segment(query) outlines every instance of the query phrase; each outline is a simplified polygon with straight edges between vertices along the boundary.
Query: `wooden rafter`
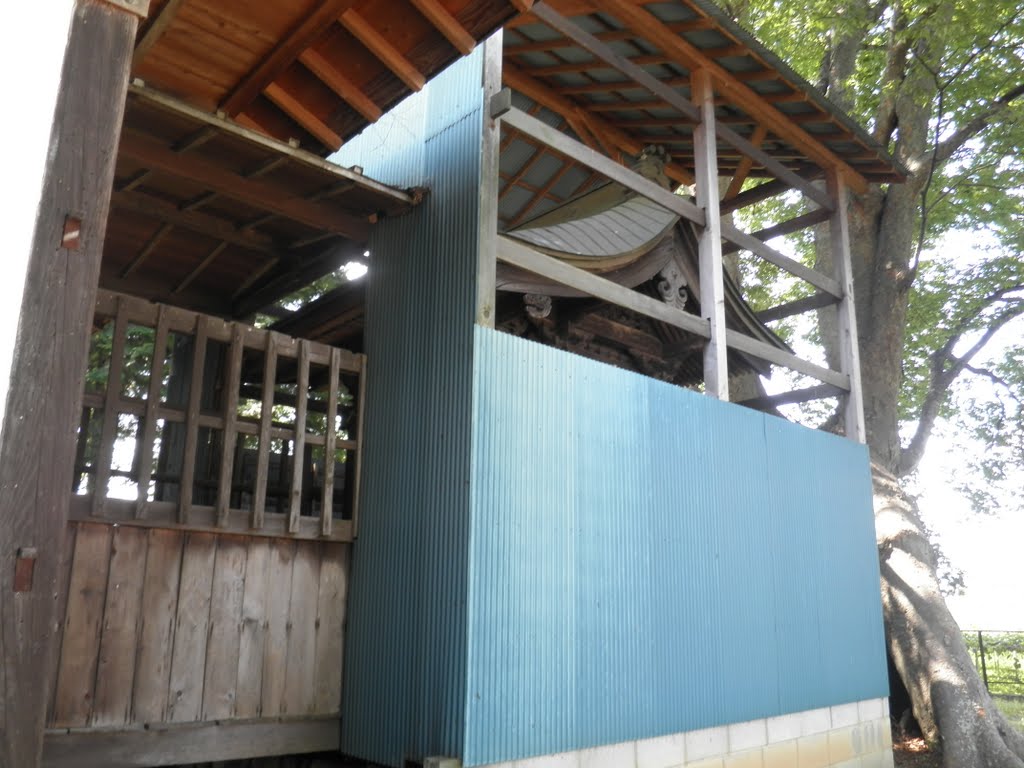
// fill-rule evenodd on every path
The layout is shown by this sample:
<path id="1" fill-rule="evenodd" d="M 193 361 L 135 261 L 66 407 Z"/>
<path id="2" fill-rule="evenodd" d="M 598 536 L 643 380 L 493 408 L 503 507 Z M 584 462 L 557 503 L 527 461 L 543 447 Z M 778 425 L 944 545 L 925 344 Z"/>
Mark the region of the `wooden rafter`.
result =
<path id="1" fill-rule="evenodd" d="M 165 222 L 156 230 L 136 256 L 121 270 L 120 275 L 121 279 L 126 278 L 140 266 L 143 264 L 173 228 L 173 225 Z"/>
<path id="2" fill-rule="evenodd" d="M 256 67 L 249 72 L 232 90 L 222 102 L 220 108 L 231 117 L 241 112 L 291 65 L 302 51 L 307 48 L 326 31 L 337 17 L 352 4 L 353 0 L 322 0 L 315 10 L 293 28 Z"/>
<path id="3" fill-rule="evenodd" d="M 685 66 L 691 69 L 705 69 L 712 76 L 717 91 L 730 98 L 734 103 L 743 105 L 743 109 L 766 128 L 801 151 L 813 162 L 826 169 L 836 169 L 855 191 L 863 193 L 867 188 L 867 182 L 859 173 L 770 104 L 761 96 L 694 45 L 671 30 L 647 9 L 628 0 L 594 0 L 597 5 L 616 16 L 620 21 L 637 30 L 641 30 L 644 37 L 664 52 L 672 55 Z"/>
<path id="4" fill-rule="evenodd" d="M 175 153 L 153 139 L 141 135 L 126 134 L 122 137 L 121 153 L 153 169 L 175 176 L 188 179 L 230 198 L 242 201 L 259 209 L 289 218 L 311 227 L 363 241 L 368 236 L 368 221 L 316 202 L 310 202 L 288 195 L 278 186 L 254 179 L 247 179 L 238 174 L 214 166 L 203 160 Z"/>
<path id="5" fill-rule="evenodd" d="M 391 71 L 410 88 L 415 91 L 421 90 L 425 83 L 425 76 L 396 48 L 361 15 L 353 9 L 350 8 L 339 16 L 340 23 L 363 45 L 369 50 Z"/>
<path id="6" fill-rule="evenodd" d="M 503 79 L 506 84 L 529 98 L 569 120 L 581 108 L 586 109 L 585 105 L 580 105 L 568 99 L 547 85 L 531 77 L 516 67 L 507 63 L 503 68 Z M 628 155 L 637 156 L 643 151 L 645 144 L 595 115 L 590 115 L 588 126 L 600 131 L 606 139 Z M 673 180 L 681 184 L 693 184 L 693 176 L 688 171 L 673 163 L 668 163 L 665 169 L 666 174 Z"/>
<path id="7" fill-rule="evenodd" d="M 574 42 L 564 39 L 549 41 L 533 41 L 508 45 L 505 49 L 505 54 L 512 56 L 532 52 L 548 52 L 562 48 L 569 48 L 575 46 Z M 667 26 L 678 34 L 713 28 L 713 23 L 710 19 L 702 18 L 689 21 L 668 23 Z M 609 30 L 597 33 L 596 37 L 604 42 L 612 42 L 635 39 L 636 34 L 633 30 L 623 29 L 621 30 Z"/>
<path id="8" fill-rule="evenodd" d="M 461 54 L 468 54 L 476 47 L 476 41 L 473 36 L 469 34 L 459 21 L 437 0 L 409 0 L 412 4 Z"/>
<path id="9" fill-rule="evenodd" d="M 320 53 L 313 48 L 309 48 L 299 56 L 299 61 L 334 92 L 367 120 L 374 122 L 379 119 L 382 113 L 382 109 L 348 78 L 344 75 Z"/>
<path id="10" fill-rule="evenodd" d="M 315 114 L 299 99 L 295 97 L 284 88 L 276 83 L 270 83 L 264 91 L 264 95 L 311 134 L 332 151 L 337 151 L 342 145 L 342 138 L 336 133 L 321 119 Z"/>
<path id="11" fill-rule="evenodd" d="M 156 15 L 150 20 L 135 47 L 132 62 L 132 68 L 135 69 L 164 33 L 173 20 L 184 0 L 168 0 Z"/>

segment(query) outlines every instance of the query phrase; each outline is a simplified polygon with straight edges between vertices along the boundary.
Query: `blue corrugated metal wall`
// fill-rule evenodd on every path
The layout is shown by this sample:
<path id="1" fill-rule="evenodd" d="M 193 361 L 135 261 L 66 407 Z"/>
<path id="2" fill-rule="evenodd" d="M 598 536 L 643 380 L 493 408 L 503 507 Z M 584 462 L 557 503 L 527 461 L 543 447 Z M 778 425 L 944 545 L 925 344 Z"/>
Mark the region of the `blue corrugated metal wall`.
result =
<path id="1" fill-rule="evenodd" d="M 362 165 L 369 176 L 398 185 L 427 185 L 431 192 L 423 205 L 405 217 L 381 222 L 372 237 L 367 307 L 368 388 L 360 529 L 354 552 L 348 612 L 342 719 L 342 752 L 396 767 L 408 758 L 461 753 L 464 731 L 466 596 L 467 591 L 473 326 L 477 253 L 480 141 L 482 126 L 481 51 L 456 64 L 336 155 L 336 162 Z"/>
<path id="2" fill-rule="evenodd" d="M 886 695 L 887 684 L 866 448 L 631 373 L 477 327 L 474 404 L 473 492 L 465 762 L 469 766 L 676 732 Z"/>

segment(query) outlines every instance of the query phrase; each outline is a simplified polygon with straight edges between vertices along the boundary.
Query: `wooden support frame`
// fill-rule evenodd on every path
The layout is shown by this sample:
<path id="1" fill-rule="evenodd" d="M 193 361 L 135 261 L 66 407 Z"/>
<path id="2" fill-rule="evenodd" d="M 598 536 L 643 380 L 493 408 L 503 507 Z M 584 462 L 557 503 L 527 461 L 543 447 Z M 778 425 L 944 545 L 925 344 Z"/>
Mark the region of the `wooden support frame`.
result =
<path id="1" fill-rule="evenodd" d="M 648 73 L 637 64 L 616 54 L 610 47 L 571 22 L 544 3 L 539 3 L 532 9 L 535 15 L 595 56 L 611 66 L 630 79 L 681 112 L 685 116 L 695 122 L 701 120 L 701 111 L 698 105 L 688 100 L 677 91 Z M 801 191 L 810 199 L 822 207 L 831 208 L 830 197 L 788 169 L 777 160 L 725 125 L 716 121 L 715 135 L 754 161 L 760 164 L 791 186 Z M 711 73 L 714 62 L 707 60 L 696 63 L 696 70 Z M 681 38 L 665 28 L 669 35 L 685 43 Z M 641 25 L 635 28 L 647 30 L 647 26 Z M 826 150 L 818 145 L 819 154 Z M 646 10 L 642 12 L 654 20 Z"/>
<path id="2" fill-rule="evenodd" d="M 721 400 L 729 400 L 723 261 L 722 256 L 722 222 L 718 207 L 719 199 L 714 103 L 714 92 L 710 76 L 704 69 L 693 73 L 691 88 L 698 106 L 700 121 L 694 129 L 696 192 L 697 205 L 703 210 L 707 223 L 698 236 L 699 271 L 700 275 L 700 303 L 702 314 L 709 324 L 710 334 L 704 349 L 704 390 L 706 394 Z"/>
<path id="3" fill-rule="evenodd" d="M 850 245 L 848 214 L 848 190 L 843 176 L 836 171 L 828 175 L 828 188 L 835 201 L 835 209 L 830 222 L 830 246 L 836 280 L 841 288 L 841 299 L 837 307 L 838 344 L 841 370 L 849 378 L 849 391 L 843 407 L 844 422 L 847 437 L 863 444 L 867 439 L 860 374 L 859 341 L 855 313 L 855 302 Z"/>
<path id="4" fill-rule="evenodd" d="M 44 179 L 13 178 L 10 183 L 38 191 L 24 240 L 12 225 L 13 242 L 26 249 L 9 255 L 11 283 L 20 286 L 20 265 L 24 265 L 24 289 L 17 294 L 20 306 L 4 329 L 12 341 L 3 346 L 3 372 L 8 378 L 0 431 L 0 655 L 3 659 L 5 707 L 0 708 L 0 765 L 34 768 L 39 765 L 48 695 L 54 673 L 58 596 L 64 591 L 60 580 L 76 446 L 70 438 L 80 421 L 86 354 L 85 334 L 90 322 L 99 274 L 130 67 L 139 17 L 123 8 L 96 0 L 78 0 L 47 9 L 52 17 L 38 34 L 51 43 L 59 35 L 60 47 L 50 44 L 47 51 L 65 51 L 60 77 L 29 79 L 45 89 L 35 107 L 27 110 L 29 128 L 49 132 L 48 153 L 31 169 Z M 32 581 L 14 590 L 15 562 L 19 551 L 35 551 Z M 63 239 L 69 218 L 79 230 L 77 239 Z M 53 122 L 40 125 L 40 104 Z"/>
<path id="5" fill-rule="evenodd" d="M 490 113 L 490 103 L 502 88 L 502 63 L 503 31 L 498 29 L 483 45 L 483 135 L 481 140 L 480 181 L 481 194 L 477 272 L 477 291 L 475 313 L 476 324 L 493 328 L 496 314 L 496 238 L 498 227 L 498 191 L 501 135 L 500 120 Z"/>
<path id="6" fill-rule="evenodd" d="M 339 22 L 363 45 L 408 87 L 414 91 L 420 91 L 426 83 L 425 76 L 414 65 L 359 13 L 354 8 L 348 8 L 339 17 Z"/>
<path id="7" fill-rule="evenodd" d="M 90 495 L 72 496 L 70 519 L 147 526 L 340 541 L 352 540 L 358 505 L 358 478 L 352 490 L 351 519 L 333 520 L 334 450 L 345 449 L 358 470 L 361 457 L 362 423 L 360 414 L 355 437 L 341 440 L 333 430 L 339 411 L 340 374 L 355 378 L 359 387 L 355 407 L 361 409 L 365 395 L 365 357 L 336 348 L 169 306 L 156 304 L 103 290 L 99 294 L 96 307 L 98 316 L 114 318 L 113 351 L 106 392 L 83 395 L 84 409 L 102 410 L 100 452 L 92 468 L 79 465 L 77 472 L 94 472 Z M 180 487 L 177 501 L 149 500 L 148 492 L 153 473 L 153 452 L 157 421 L 182 425 L 185 434 L 180 477 L 155 476 Z M 120 374 L 129 326 L 153 327 L 155 336 L 146 400 L 122 395 Z M 160 401 L 169 333 L 192 335 L 193 340 L 187 402 L 182 407 Z M 222 432 L 220 459 L 212 471 L 218 485 L 213 503 L 195 503 L 192 497 L 200 429 Z M 267 512 L 266 503 L 270 464 L 270 442 L 279 440 L 293 442 L 293 470 L 283 513 Z M 324 447 L 330 481 L 325 481 L 319 516 L 303 514 L 301 505 L 307 500 L 302 463 L 306 447 Z M 258 438 L 255 475 L 251 487 L 252 511 L 232 507 L 232 491 L 241 488 L 235 478 L 236 444 L 241 435 Z M 241 386 L 244 350 L 264 352 L 263 381 L 255 395 L 262 401 L 259 422 L 238 416 L 239 397 L 254 394 Z M 216 414 L 202 408 L 207 346 L 214 342 L 226 346 L 222 404 Z M 136 454 L 140 459 L 131 471 L 110 469 L 120 416 L 139 418 Z M 129 503 L 96 492 L 112 475 L 138 483 L 137 498 Z M 308 397 L 312 364 L 329 370 L 328 401 L 312 403 Z M 297 367 L 296 395 L 275 397 L 278 372 L 293 364 Z M 295 424 L 276 423 L 273 411 L 275 403 L 295 406 Z M 308 432 L 307 415 L 311 408 L 324 415 L 326 431 L 322 435 Z"/>

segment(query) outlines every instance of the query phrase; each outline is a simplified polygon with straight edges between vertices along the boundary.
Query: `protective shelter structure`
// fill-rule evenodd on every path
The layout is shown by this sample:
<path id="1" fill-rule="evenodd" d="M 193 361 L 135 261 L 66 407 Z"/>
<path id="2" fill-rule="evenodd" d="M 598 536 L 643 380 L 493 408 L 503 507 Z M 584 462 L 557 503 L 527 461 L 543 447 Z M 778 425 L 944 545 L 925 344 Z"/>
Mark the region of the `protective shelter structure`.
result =
<path id="1" fill-rule="evenodd" d="M 63 52 L 63 69 L 41 66 L 27 77 L 39 96 L 24 117 L 51 128 L 50 144 L 28 158 L 26 216 L 10 279 L 22 297 L 0 348 L 5 395 L 0 450 L 0 647 L 3 657 L 0 765 L 152 766 L 331 752 L 393 767 L 447 758 L 465 765 L 890 765 L 884 653 L 848 243 L 847 190 L 900 180 L 901 170 L 854 124 L 706 0 L 266 0 L 64 0 L 48 10 L 40 51 Z M 812 286 L 807 299 L 754 314 L 722 255 L 739 249 L 767 260 Z M 802 361 L 765 324 L 809 310 L 835 311 L 838 368 Z M 809 430 L 733 401 L 764 409 L 783 402 L 835 398 L 846 436 Z M 771 238 L 827 223 L 834 269 L 826 275 L 768 245 Z M 803 194 L 807 212 L 753 234 L 725 214 L 790 190 Z M 755 384 L 778 365 L 816 381 L 794 392 L 768 397 Z M 324 284 L 324 278 L 351 261 L 369 266 L 364 280 Z"/>

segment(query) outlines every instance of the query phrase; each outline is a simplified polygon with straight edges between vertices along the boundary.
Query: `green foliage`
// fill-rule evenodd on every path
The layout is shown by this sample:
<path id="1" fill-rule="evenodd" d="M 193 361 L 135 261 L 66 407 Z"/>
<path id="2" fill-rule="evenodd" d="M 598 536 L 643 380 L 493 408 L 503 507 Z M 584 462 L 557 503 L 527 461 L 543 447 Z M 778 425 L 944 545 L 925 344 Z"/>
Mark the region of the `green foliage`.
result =
<path id="1" fill-rule="evenodd" d="M 952 424 L 970 459 L 958 483 L 978 508 L 1020 507 L 1022 501 L 1016 489 L 1024 463 L 1024 412 L 1024 193 L 1024 3 L 1020 0 L 759 0 L 737 0 L 728 7 L 746 27 L 806 79 L 822 88 L 910 170 L 910 187 L 921 198 L 916 220 L 906 223 L 910 252 L 879 255 L 905 268 L 911 276 L 899 405 L 904 434 L 913 434 L 929 402 L 939 402 L 939 416 Z M 744 286 L 758 308 L 797 298 L 806 287 L 790 280 L 778 283 L 773 269 L 744 261 Z M 797 214 L 785 200 L 750 212 L 749 223 L 776 221 Z M 813 242 L 790 239 L 789 251 L 809 265 L 814 260 Z M 964 361 L 945 382 L 935 372 L 953 371 L 959 357 Z"/>
<path id="2" fill-rule="evenodd" d="M 997 694 L 1017 696 L 1024 696 L 1024 633 L 1016 632 L 982 632 L 981 636 L 984 646 L 984 665 L 990 691 Z M 982 669 L 981 645 L 977 631 L 964 632 L 964 639 L 979 671 Z"/>

